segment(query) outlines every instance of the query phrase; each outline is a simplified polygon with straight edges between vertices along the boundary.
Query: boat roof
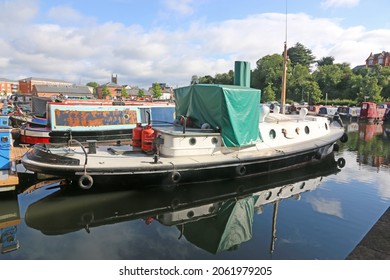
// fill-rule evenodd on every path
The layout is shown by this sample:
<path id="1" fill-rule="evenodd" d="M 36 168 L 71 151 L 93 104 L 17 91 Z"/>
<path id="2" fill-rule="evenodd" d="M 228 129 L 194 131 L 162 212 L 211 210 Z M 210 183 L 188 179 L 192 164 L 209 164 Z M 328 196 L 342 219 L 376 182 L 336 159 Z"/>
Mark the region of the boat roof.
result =
<path id="1" fill-rule="evenodd" d="M 258 125 L 260 111 L 259 109 L 261 94 L 260 90 L 242 86 L 209 84 L 197 84 L 176 89 L 174 91 L 176 103 L 176 117 L 180 119 L 182 116 L 189 117 L 194 126 L 199 128 L 206 123 L 216 130 L 220 130 L 225 145 L 232 147 L 250 145 L 260 140 Z"/>

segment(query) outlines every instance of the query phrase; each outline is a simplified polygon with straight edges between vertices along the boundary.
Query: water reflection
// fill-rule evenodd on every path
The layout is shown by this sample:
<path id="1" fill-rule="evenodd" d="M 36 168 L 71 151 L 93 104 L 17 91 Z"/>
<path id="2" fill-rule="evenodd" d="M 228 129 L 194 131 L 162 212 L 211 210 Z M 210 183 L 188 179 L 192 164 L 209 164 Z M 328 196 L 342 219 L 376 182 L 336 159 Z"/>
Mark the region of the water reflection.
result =
<path id="1" fill-rule="evenodd" d="M 389 129 L 386 124 L 353 123 L 347 124 L 347 130 L 349 138 L 346 144 L 349 150 L 358 152 L 357 153 L 356 161 L 361 165 L 368 165 L 377 168 L 378 172 L 381 167 L 388 167 L 390 164 L 390 154 L 389 133 Z"/>
<path id="2" fill-rule="evenodd" d="M 262 213 L 264 205 L 274 204 L 272 235 L 269 248 L 272 253 L 275 247 L 278 204 L 280 200 L 293 198 L 298 200 L 303 193 L 314 190 L 320 183 L 323 177 L 340 171 L 340 166 L 345 166 L 343 158 L 336 160 L 332 154 L 331 156 L 315 165 L 296 170 L 238 180 L 187 185 L 174 189 L 164 189 L 130 190 L 108 192 L 103 190 L 91 192 L 87 192 L 77 189 L 61 188 L 29 205 L 26 210 L 25 217 L 26 225 L 39 231 L 46 235 L 62 235 L 81 230 L 88 234 L 104 225 L 120 223 L 136 219 L 142 219 L 145 224 L 158 223 L 167 227 L 177 227 L 177 239 L 184 239 L 201 249 L 214 254 L 224 251 L 237 249 L 243 243 L 250 240 L 253 234 L 253 225 L 254 215 Z"/>
<path id="3" fill-rule="evenodd" d="M 17 238 L 17 226 L 21 223 L 19 205 L 16 196 L 9 197 L 8 195 L 6 200 L 3 195 L 0 198 L 4 198 L 0 202 L 0 233 L 1 237 L 0 242 L 1 253 L 4 254 L 19 249 L 19 242 Z"/>

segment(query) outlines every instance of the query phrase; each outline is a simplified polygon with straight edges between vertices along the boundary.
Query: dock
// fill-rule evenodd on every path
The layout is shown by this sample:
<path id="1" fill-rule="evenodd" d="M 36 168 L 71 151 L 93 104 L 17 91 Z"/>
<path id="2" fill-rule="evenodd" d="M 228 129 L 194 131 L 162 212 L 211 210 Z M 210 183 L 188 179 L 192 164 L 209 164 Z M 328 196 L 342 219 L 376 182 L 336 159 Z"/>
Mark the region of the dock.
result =
<path id="1" fill-rule="evenodd" d="M 3 192 L 14 191 L 19 183 L 19 178 L 17 173 L 14 169 L 15 163 L 19 162 L 22 156 L 27 152 L 29 148 L 27 147 L 12 147 L 11 150 L 10 156 L 11 168 L 9 169 L 4 170 L 0 170 L 0 192 Z"/>
<path id="2" fill-rule="evenodd" d="M 360 242 L 355 248 L 346 258 L 346 260 L 390 260 L 390 206 L 370 230 L 364 238 Z"/>

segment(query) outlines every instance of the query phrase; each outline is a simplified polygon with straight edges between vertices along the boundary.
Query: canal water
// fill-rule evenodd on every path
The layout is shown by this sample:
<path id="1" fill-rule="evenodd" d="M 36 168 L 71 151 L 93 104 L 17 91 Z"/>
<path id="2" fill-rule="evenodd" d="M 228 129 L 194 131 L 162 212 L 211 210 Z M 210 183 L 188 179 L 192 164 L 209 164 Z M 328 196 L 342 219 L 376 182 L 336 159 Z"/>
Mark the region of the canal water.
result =
<path id="1" fill-rule="evenodd" d="M 40 185 L 23 185 L 17 194 L 0 195 L 1 259 L 10 260 L 158 260 L 291 260 L 344 260 L 387 209 L 390 205 L 389 163 L 390 159 L 390 125 L 347 123 L 348 142 L 339 146 L 339 150 L 331 157 L 316 165 L 289 171 L 239 180 L 192 185 L 169 189 L 144 189 L 140 188 L 118 189 L 112 186 L 102 189 L 83 191 L 53 182 Z"/>

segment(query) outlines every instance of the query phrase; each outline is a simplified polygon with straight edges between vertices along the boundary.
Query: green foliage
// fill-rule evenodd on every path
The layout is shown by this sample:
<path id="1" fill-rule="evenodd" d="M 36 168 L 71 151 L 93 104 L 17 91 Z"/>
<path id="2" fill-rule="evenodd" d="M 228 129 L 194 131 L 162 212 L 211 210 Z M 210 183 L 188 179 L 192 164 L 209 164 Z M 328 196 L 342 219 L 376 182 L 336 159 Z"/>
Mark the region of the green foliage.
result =
<path id="1" fill-rule="evenodd" d="M 143 98 L 145 97 L 145 93 L 144 89 L 139 89 L 138 92 L 138 97 Z"/>
<path id="2" fill-rule="evenodd" d="M 333 65 L 335 58 L 332 56 L 327 56 L 329 57 L 324 57 L 321 59 L 317 61 L 317 65 L 320 66 L 329 65 Z"/>
<path id="3" fill-rule="evenodd" d="M 107 86 L 108 85 L 104 85 L 102 89 L 102 97 L 105 98 L 110 95 L 110 92 Z"/>
<path id="4" fill-rule="evenodd" d="M 203 77 L 198 78 L 196 75 L 192 76 L 191 83 L 192 84 L 196 83 L 196 81 L 201 84 L 216 84 L 233 85 L 234 83 L 234 74 L 233 70 L 231 70 L 227 73 L 221 73 L 217 74 L 213 77 L 212 77 L 209 75 L 207 75 Z"/>
<path id="5" fill-rule="evenodd" d="M 125 87 L 122 87 L 121 92 L 121 96 L 125 98 L 127 98 L 129 95 Z"/>
<path id="6" fill-rule="evenodd" d="M 299 64 L 308 68 L 309 69 L 311 65 L 315 62 L 315 58 L 312 54 L 312 51 L 303 46 L 301 43 L 297 42 L 295 46 L 290 48 L 287 50 L 287 54 L 291 62 L 293 67 L 294 67 Z"/>
<path id="7" fill-rule="evenodd" d="M 265 103 L 265 102 L 269 101 L 273 101 L 276 100 L 276 95 L 274 90 L 273 89 L 271 84 L 269 84 L 269 85 L 265 87 L 262 93 L 261 101 Z"/>
<path id="8" fill-rule="evenodd" d="M 156 82 L 157 83 L 154 83 L 152 88 L 153 94 L 153 98 L 158 99 L 162 96 L 162 92 L 160 84 Z"/>
<path id="9" fill-rule="evenodd" d="M 289 60 L 287 64 L 287 88 L 286 99 L 296 102 L 308 102 L 312 104 L 316 103 L 323 102 L 327 95 L 328 104 L 355 105 L 362 101 L 368 100 L 379 103 L 390 99 L 390 67 L 383 67 L 377 65 L 373 67 L 361 67 L 353 71 L 348 63 L 334 64 L 335 58 L 331 56 L 324 57 L 316 61 L 310 50 L 300 43 L 296 43 L 296 45 L 287 50 Z M 256 63 L 256 68 L 251 71 L 251 87 L 260 89 L 262 92 L 262 102 L 271 101 L 280 99 L 282 86 L 283 64 L 283 54 L 272 54 L 260 58 Z M 217 74 L 213 77 L 209 75 L 198 78 L 199 83 L 206 84 L 234 84 L 234 73 L 231 69 L 228 73 Z M 310 68 L 316 62 L 317 66 L 314 72 L 310 73 Z M 192 81 L 196 80 L 197 76 L 193 76 Z"/>

